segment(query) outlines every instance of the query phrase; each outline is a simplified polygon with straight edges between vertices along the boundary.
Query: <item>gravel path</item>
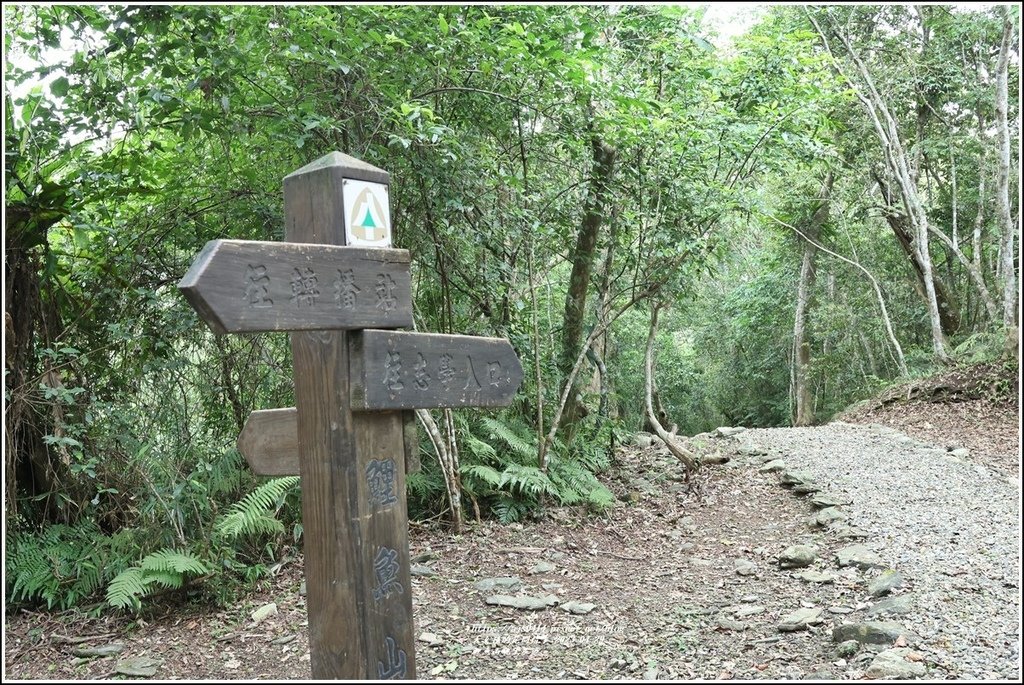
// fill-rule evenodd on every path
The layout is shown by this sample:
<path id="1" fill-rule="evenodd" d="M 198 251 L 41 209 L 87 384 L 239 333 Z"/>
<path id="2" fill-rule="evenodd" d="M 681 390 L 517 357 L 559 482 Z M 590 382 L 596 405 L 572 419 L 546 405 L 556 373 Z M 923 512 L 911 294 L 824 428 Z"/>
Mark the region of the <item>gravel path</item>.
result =
<path id="1" fill-rule="evenodd" d="M 1016 480 L 885 427 L 836 423 L 808 429 L 763 429 L 746 431 L 742 438 L 784 460 L 788 469 L 806 470 L 825 491 L 851 501 L 842 507 L 853 525 L 869 534 L 863 544 L 879 555 L 886 564 L 900 572 L 906 581 L 897 594 L 911 594 L 913 610 L 896 618 L 917 637 L 915 647 L 928 665 L 958 679 L 1018 678 L 1020 673 L 1021 566 L 1020 484 Z"/>

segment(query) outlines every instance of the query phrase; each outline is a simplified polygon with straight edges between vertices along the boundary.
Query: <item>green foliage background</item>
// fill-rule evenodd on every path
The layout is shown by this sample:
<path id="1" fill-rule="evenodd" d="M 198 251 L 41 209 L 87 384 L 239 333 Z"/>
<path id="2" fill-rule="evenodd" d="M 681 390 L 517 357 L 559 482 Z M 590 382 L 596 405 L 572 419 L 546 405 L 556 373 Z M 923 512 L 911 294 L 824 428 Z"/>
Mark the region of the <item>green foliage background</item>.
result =
<path id="1" fill-rule="evenodd" d="M 466 504 L 506 522 L 521 519 L 549 504 L 612 507 L 612 495 L 595 476 L 610 465 L 610 446 L 643 426 L 643 357 L 651 302 L 668 303 L 657 340 L 659 396 L 682 435 L 725 424 L 786 425 L 792 416 L 790 378 L 793 314 L 802 243 L 766 214 L 802 222 L 825 168 L 837 173 L 834 208 L 821 240 L 869 267 L 881 283 L 914 374 L 931 369 L 927 320 L 910 268 L 882 218 L 870 177 L 882 158 L 864 114 L 832 68 L 802 8 L 775 7 L 727 51 L 712 44 L 700 10 L 669 6 L 72 6 L 5 6 L 5 360 L 7 597 L 57 607 L 79 606 L 137 608 L 145 595 L 203 578 L 202 589 L 222 599 L 301 543 L 299 493 L 295 479 L 258 480 L 233 447 L 250 410 L 292 405 L 290 350 L 285 335 L 213 336 L 180 296 L 175 285 L 205 241 L 218 238 L 283 240 L 281 181 L 286 174 L 335 149 L 390 171 L 395 244 L 412 252 L 417 329 L 508 337 L 522 360 L 527 380 L 508 410 L 456 412 Z M 932 51 L 916 54 L 918 19 L 908 7 L 842 9 L 866 49 L 884 41 L 873 66 L 923 155 L 932 219 L 949 231 L 955 201 L 963 228 L 992 197 L 992 139 L 970 119 L 974 110 L 992 116 L 993 88 L 976 77 L 978 63 L 992 72 L 1001 28 L 999 11 L 927 10 Z M 590 326 L 602 294 L 614 309 L 635 301 L 598 341 L 611 385 L 610 412 L 599 417 L 596 370 L 588 364 L 580 377 L 588 413 L 556 436 L 549 469 L 538 469 L 537 405 L 548 430 L 564 380 L 556 366 L 569 268 L 587 198 L 594 138 L 615 147 L 617 161 L 586 307 Z M 871 288 L 856 269 L 820 254 L 811 330 L 814 396 L 821 420 L 897 376 Z M 987 319 L 961 266 L 939 245 L 935 268 L 953 291 L 964 323 L 953 339 L 966 358 L 988 360 L 999 350 L 999 323 Z M 423 440 L 423 471 L 409 478 L 410 513 L 427 519 L 444 510 L 444 483 L 428 442 Z M 992 210 L 983 215 L 982 263 L 994 289 L 998 228 Z M 953 115 L 920 121 L 913 107 L 923 104 Z M 1020 75 L 1011 69 L 1012 121 Z M 979 173 L 990 176 L 989 191 L 979 196 Z"/>

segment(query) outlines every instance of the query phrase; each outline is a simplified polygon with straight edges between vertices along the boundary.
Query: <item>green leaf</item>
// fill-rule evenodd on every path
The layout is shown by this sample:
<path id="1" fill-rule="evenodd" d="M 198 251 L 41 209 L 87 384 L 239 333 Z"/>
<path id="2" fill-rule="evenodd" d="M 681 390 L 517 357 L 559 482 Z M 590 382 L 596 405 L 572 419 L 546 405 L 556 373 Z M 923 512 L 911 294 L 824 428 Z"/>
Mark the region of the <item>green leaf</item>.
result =
<path id="1" fill-rule="evenodd" d="M 51 92 L 54 96 L 62 98 L 66 96 L 69 90 L 69 82 L 67 78 L 62 76 L 54 80 L 50 85 Z"/>

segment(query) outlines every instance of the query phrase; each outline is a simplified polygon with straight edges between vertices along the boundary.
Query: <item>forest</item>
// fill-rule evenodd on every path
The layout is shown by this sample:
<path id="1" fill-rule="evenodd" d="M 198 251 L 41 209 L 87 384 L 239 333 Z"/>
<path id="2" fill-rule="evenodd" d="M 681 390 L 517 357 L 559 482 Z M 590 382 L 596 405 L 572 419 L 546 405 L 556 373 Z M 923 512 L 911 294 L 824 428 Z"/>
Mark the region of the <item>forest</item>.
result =
<path id="1" fill-rule="evenodd" d="M 302 545 L 299 477 L 257 478 L 236 449 L 236 438 L 251 410 L 294 406 L 291 351 L 284 333 L 214 336 L 176 288 L 201 246 L 217 238 L 283 241 L 282 178 L 336 150 L 388 171 L 395 246 L 411 252 L 415 330 L 507 338 L 522 361 L 524 382 L 508 409 L 419 411 L 421 470 L 407 478 L 409 518 L 459 530 L 480 520 L 529 521 L 551 506 L 581 506 L 597 515 L 618 503 L 599 477 L 635 432 L 688 436 L 723 426 L 812 426 L 899 382 L 955 366 L 1019 363 L 1020 7 L 1007 5 L 767 5 L 745 33 L 722 41 L 698 8 L 671 5 L 465 6 L 22 5 L 5 3 L 4 534 L 7 603 L 99 612 L 139 609 L 149 596 L 194 581 L 221 603 L 262 578 L 285 551 Z M 693 455 L 679 447 L 677 457 L 692 468 Z"/>

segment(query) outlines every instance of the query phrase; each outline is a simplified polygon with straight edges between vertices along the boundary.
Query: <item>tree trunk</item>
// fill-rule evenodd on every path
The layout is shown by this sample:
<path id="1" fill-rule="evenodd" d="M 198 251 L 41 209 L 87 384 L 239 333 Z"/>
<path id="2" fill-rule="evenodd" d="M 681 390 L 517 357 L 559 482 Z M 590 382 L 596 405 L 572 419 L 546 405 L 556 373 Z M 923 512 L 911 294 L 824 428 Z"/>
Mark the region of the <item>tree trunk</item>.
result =
<path id="1" fill-rule="evenodd" d="M 60 337 L 62 326 L 58 309 L 52 300 L 43 293 L 53 290 L 41 277 L 48 249 L 47 232 L 50 226 L 66 213 L 62 207 L 35 206 L 29 201 L 20 201 L 5 206 L 4 313 L 5 334 L 5 393 L 7 397 L 4 420 L 5 505 L 8 515 L 17 513 L 18 494 L 42 500 L 42 517 L 48 521 L 70 521 L 73 515 L 70 503 L 76 499 L 69 476 L 70 460 L 65 450 L 51 448 L 43 438 L 48 435 L 59 435 L 63 413 L 58 401 L 45 399 L 40 391 L 40 386 L 58 387 L 61 377 L 45 363 L 41 363 L 37 351 Z M 63 491 L 65 498 L 58 498 L 58 491 Z"/>
<path id="2" fill-rule="evenodd" d="M 808 371 L 810 360 L 810 344 L 806 337 L 806 326 L 810 308 L 811 293 L 815 280 L 815 261 L 817 250 L 813 241 L 817 241 L 821 229 L 828 217 L 831 190 L 834 178 L 830 170 L 826 176 L 819 193 L 819 205 L 815 210 L 807 224 L 805 232 L 809 240 L 805 242 L 798 288 L 794 327 L 794 388 L 796 399 L 796 409 L 793 421 L 793 426 L 809 426 L 814 424 L 815 420 L 812 397 L 809 384 Z"/>
<path id="3" fill-rule="evenodd" d="M 593 165 L 583 218 L 572 255 L 572 269 L 565 301 L 559 369 L 564 378 L 569 375 L 581 344 L 591 272 L 610 182 L 614 172 L 615 149 L 606 143 L 594 133 L 591 138 Z M 574 389 L 570 392 L 565 414 L 566 421 L 571 424 L 579 417 L 577 394 Z"/>
<path id="4" fill-rule="evenodd" d="M 442 434 L 437 424 L 426 409 L 416 409 L 415 414 L 425 429 L 437 456 L 442 473 L 454 532 L 458 534 L 462 527 L 461 492 L 461 483 L 459 478 L 457 456 L 454 461 L 449 446 L 449 442 Z"/>
<path id="5" fill-rule="evenodd" d="M 1006 333 L 1005 350 L 1009 355 L 1017 356 L 1018 334 L 1016 314 L 1017 300 L 1014 252 L 1014 225 L 1009 195 L 1010 153 L 1010 137 L 1008 127 L 1008 60 L 1014 29 L 1009 9 L 1003 6 L 1003 32 L 998 61 L 996 85 L 996 113 L 998 136 L 998 167 L 996 192 L 997 198 L 996 206 L 1001 232 L 1001 265 L 1003 292 L 1003 323 Z"/>
<path id="6" fill-rule="evenodd" d="M 869 271 L 858 262 L 849 259 L 825 247 L 819 243 L 814 243 L 817 249 L 857 268 L 868 278 L 872 285 L 879 303 L 883 323 L 890 341 L 893 347 L 894 355 L 901 374 L 905 377 L 908 373 L 902 348 L 895 335 L 891 320 L 889 316 L 881 288 L 877 281 Z M 801 230 L 765 212 L 764 216 L 792 230 L 807 241 L 812 242 Z"/>
<path id="7" fill-rule="evenodd" d="M 873 172 L 873 177 L 880 186 L 887 208 L 885 219 L 896 238 L 901 248 L 910 261 L 918 281 L 922 297 L 927 301 L 926 271 L 915 245 L 915 236 L 909 225 L 911 222 L 907 215 L 896 206 L 889 186 L 879 173 Z M 942 280 L 931 275 L 931 287 L 934 292 L 938 309 L 940 326 L 944 335 L 951 335 L 958 331 L 961 325 L 959 310 Z"/>
<path id="8" fill-rule="evenodd" d="M 654 428 L 655 433 L 661 439 L 672 454 L 683 463 L 686 470 L 687 480 L 697 467 L 697 462 L 694 455 L 677 443 L 672 434 L 665 430 L 654 409 L 653 397 L 654 379 L 654 346 L 657 330 L 658 315 L 661 305 L 657 303 L 652 303 L 650 324 L 645 356 L 645 409 L 648 423 Z"/>
<path id="9" fill-rule="evenodd" d="M 857 70 L 863 85 L 859 85 L 845 73 L 836 60 L 836 67 L 864 106 L 873 124 L 881 146 L 886 166 L 898 184 L 901 198 L 912 230 L 912 248 L 921 272 L 932 338 L 933 352 L 936 360 L 945 363 L 950 363 L 942 320 L 942 311 L 939 305 L 929 246 L 929 219 L 919 196 L 914 176 L 913 165 L 902 143 L 897 124 L 883 97 L 879 93 L 869 70 L 846 35 L 836 28 L 835 33 L 842 42 L 846 51 Z M 821 37 L 828 51 L 832 53 L 826 33 L 811 13 L 807 15 Z"/>

